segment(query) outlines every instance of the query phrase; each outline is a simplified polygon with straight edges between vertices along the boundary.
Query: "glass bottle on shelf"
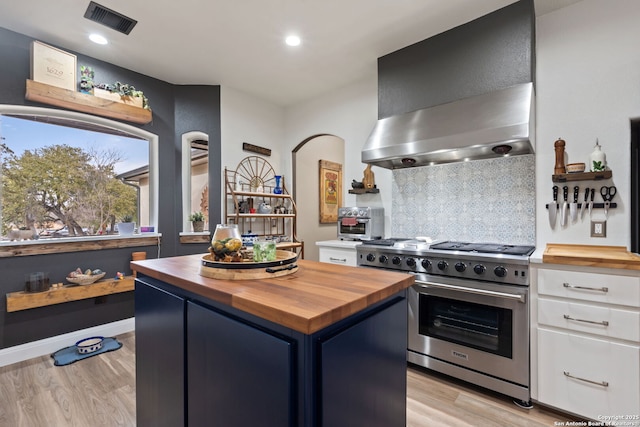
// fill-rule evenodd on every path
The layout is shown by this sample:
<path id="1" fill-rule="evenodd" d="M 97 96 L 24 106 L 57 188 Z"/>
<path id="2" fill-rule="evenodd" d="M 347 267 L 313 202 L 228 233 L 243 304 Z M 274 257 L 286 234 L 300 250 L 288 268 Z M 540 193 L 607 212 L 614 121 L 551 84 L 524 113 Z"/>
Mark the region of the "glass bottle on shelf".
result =
<path id="1" fill-rule="evenodd" d="M 593 151 L 590 156 L 590 171 L 595 172 L 604 171 L 606 166 L 606 158 L 605 153 L 601 151 L 601 147 L 599 144 L 598 140 L 596 140 L 596 144 Z"/>
<path id="2" fill-rule="evenodd" d="M 282 194 L 283 192 L 281 184 L 282 175 L 275 175 L 275 186 L 273 190 L 273 193 L 276 194 Z"/>

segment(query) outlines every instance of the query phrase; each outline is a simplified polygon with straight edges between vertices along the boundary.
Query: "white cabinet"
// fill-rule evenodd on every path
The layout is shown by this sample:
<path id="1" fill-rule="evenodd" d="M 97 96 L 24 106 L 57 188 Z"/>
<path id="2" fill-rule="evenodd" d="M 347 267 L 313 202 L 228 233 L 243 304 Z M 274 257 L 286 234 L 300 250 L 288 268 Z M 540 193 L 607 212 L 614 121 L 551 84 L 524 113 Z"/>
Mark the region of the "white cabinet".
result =
<path id="1" fill-rule="evenodd" d="M 640 272 L 598 269 L 545 264 L 535 269 L 537 273 L 532 285 L 535 302 L 533 315 L 535 332 L 531 335 L 538 338 L 532 347 L 537 349 L 533 362 L 537 386 L 537 400 L 541 403 L 597 421 L 606 421 L 608 417 L 615 417 L 623 425 L 640 426 L 640 294 Z"/>
<path id="2" fill-rule="evenodd" d="M 319 261 L 322 262 L 340 265 L 357 266 L 357 255 L 356 246 L 362 243 L 361 242 L 353 241 L 331 240 L 333 241 L 326 241 L 316 242 L 316 244 L 319 248 Z"/>
<path id="3" fill-rule="evenodd" d="M 640 358 L 638 346 L 619 343 L 610 340 L 593 338 L 568 332 L 540 328 L 538 333 L 539 359 L 539 398 L 540 402 L 599 421 L 605 416 L 626 416 L 638 415 L 639 404 L 638 383 Z M 639 425 L 640 420 L 635 420 L 636 424 L 625 425 Z"/>

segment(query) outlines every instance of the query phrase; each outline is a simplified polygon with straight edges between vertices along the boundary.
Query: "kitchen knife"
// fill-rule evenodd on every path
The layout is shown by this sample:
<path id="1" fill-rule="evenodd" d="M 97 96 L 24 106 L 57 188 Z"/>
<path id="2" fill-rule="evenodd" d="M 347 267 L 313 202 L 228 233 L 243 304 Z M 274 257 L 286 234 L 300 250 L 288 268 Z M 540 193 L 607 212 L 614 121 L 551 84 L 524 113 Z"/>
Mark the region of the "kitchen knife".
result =
<path id="1" fill-rule="evenodd" d="M 583 217 L 586 205 L 587 205 L 590 190 L 588 187 L 585 189 L 584 200 L 580 207 L 580 217 L 582 221 Z"/>
<path id="2" fill-rule="evenodd" d="M 570 205 L 570 212 L 571 222 L 575 222 L 577 218 L 577 210 L 579 190 L 579 186 L 574 186 L 573 197 L 573 201 Z"/>
<path id="3" fill-rule="evenodd" d="M 555 185 L 552 187 L 553 193 L 553 202 L 549 204 L 549 219 L 550 225 L 552 229 L 555 228 L 556 221 L 557 215 L 557 211 L 558 207 L 557 203 L 558 193 L 558 187 L 559 186 Z"/>
<path id="4" fill-rule="evenodd" d="M 590 219 L 591 217 L 591 212 L 592 212 L 594 196 L 595 192 L 595 188 L 591 188 L 590 191 L 590 199 L 588 208 Z"/>
<path id="5" fill-rule="evenodd" d="M 567 221 L 568 199 L 568 186 L 564 185 L 566 186 L 563 186 L 563 199 L 564 201 L 561 210 L 560 215 L 561 213 L 561 225 L 564 226 L 566 225 Z"/>

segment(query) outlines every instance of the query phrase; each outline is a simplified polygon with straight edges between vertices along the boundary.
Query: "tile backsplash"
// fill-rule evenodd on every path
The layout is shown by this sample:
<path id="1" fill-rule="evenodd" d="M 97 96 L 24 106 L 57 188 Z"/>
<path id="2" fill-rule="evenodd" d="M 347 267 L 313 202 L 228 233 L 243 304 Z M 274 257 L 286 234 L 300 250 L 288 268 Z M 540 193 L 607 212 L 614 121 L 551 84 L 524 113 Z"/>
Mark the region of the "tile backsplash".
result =
<path id="1" fill-rule="evenodd" d="M 535 245 L 535 154 L 394 170 L 392 188 L 391 237 L 408 237 L 425 236 L 437 239 L 478 242 L 491 242 L 508 244 Z"/>

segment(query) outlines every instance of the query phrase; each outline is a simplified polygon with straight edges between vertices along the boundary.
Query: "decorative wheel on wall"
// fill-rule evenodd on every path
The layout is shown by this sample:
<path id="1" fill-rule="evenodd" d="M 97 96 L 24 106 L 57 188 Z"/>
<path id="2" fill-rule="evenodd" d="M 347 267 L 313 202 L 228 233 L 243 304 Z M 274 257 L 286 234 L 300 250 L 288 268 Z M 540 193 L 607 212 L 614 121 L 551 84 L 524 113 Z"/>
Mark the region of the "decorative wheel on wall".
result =
<path id="1" fill-rule="evenodd" d="M 243 191 L 257 192 L 261 187 L 265 192 L 269 192 L 266 187 L 275 187 L 275 172 L 271 164 L 261 157 L 257 156 L 249 156 L 242 160 L 238 165 L 235 172 L 236 176 L 235 177 L 236 183 L 240 183 Z"/>

